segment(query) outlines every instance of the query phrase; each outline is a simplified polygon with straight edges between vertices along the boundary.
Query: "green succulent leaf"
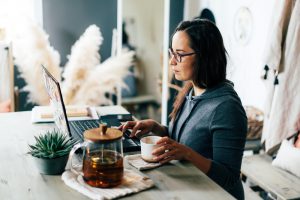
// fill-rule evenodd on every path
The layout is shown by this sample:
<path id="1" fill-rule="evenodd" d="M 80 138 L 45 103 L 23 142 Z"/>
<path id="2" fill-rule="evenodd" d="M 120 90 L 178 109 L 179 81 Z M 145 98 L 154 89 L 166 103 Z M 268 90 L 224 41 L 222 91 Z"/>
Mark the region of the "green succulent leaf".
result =
<path id="1" fill-rule="evenodd" d="M 29 154 L 35 157 L 42 158 L 49 158 L 49 159 L 63 156 L 68 155 L 72 148 L 77 142 L 73 140 L 59 131 L 59 130 L 54 129 L 52 130 L 46 131 L 46 133 L 38 136 L 35 136 L 35 144 L 31 145 L 27 145 L 29 146 L 29 150 L 28 154 Z"/>

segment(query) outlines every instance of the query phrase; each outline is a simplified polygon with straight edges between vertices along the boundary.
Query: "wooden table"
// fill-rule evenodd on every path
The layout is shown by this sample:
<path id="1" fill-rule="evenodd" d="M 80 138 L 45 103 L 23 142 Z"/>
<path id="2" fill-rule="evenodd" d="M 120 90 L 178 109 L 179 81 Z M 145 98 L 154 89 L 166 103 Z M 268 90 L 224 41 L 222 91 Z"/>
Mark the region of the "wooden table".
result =
<path id="1" fill-rule="evenodd" d="M 88 198 L 65 185 L 59 176 L 40 175 L 31 156 L 25 153 L 28 151 L 28 143 L 32 144 L 34 140 L 33 136 L 39 134 L 40 131 L 54 125 L 55 124 L 32 124 L 30 120 L 31 116 L 31 112 L 20 112 L 16 113 L 5 113 L 0 114 L 0 133 L 1 137 L 0 142 L 0 200 L 14 199 L 18 200 L 35 199 L 40 200 L 47 199 L 56 200 L 60 199 L 65 200 L 70 199 L 74 200 L 81 199 L 88 199 Z M 158 200 L 169 199 L 203 199 L 207 200 L 212 199 L 214 200 L 219 199 L 225 200 L 234 199 L 232 196 L 215 183 L 204 174 L 189 163 L 179 163 L 163 166 L 157 169 L 149 170 L 145 172 L 155 183 L 155 187 L 151 189 L 122 198 L 123 199 L 141 199 L 145 200 L 152 199 Z"/>

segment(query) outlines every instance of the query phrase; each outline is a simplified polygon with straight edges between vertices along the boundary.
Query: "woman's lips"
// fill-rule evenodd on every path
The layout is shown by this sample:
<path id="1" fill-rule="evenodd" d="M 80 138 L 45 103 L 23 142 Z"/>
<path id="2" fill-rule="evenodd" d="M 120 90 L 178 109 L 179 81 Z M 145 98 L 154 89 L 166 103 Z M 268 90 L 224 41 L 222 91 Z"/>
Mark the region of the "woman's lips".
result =
<path id="1" fill-rule="evenodd" d="M 179 72 L 179 70 L 176 70 L 174 66 L 172 66 L 172 70 L 174 74 L 178 74 Z"/>

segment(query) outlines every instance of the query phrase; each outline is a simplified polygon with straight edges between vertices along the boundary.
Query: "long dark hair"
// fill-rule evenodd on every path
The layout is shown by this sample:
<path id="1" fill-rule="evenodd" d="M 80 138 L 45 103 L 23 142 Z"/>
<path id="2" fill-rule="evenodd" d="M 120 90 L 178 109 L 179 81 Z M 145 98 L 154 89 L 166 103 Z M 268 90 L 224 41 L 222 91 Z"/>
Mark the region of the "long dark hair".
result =
<path id="1" fill-rule="evenodd" d="M 192 80 L 195 85 L 196 86 L 204 89 L 213 87 L 221 82 L 225 81 L 226 77 L 226 68 L 227 64 L 226 51 L 221 34 L 216 25 L 208 20 L 198 19 L 190 21 L 184 21 L 179 24 L 175 30 L 172 37 L 173 38 L 174 34 L 179 31 L 184 31 L 188 35 L 190 42 L 190 46 L 195 52 L 199 52 L 196 55 L 196 59 L 195 63 L 193 67 L 193 75 Z M 173 110 L 170 116 L 172 120 L 176 117 L 177 113 L 181 106 L 184 100 L 185 96 L 190 90 L 192 87 L 192 83 L 188 81 L 180 92 L 179 92 L 173 105 Z"/>

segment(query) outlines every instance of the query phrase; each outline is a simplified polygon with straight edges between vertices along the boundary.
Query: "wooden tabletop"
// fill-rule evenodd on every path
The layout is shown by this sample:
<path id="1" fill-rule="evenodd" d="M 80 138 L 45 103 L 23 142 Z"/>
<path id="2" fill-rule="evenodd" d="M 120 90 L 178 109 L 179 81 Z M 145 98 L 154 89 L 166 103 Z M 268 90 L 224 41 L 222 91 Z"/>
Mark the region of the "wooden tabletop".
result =
<path id="1" fill-rule="evenodd" d="M 41 131 L 46 129 L 50 126 L 54 126 L 54 124 L 31 124 L 31 112 L 19 112 L 15 113 L 0 113 L 0 133 L 1 137 L 0 142 L 0 200 L 20 199 L 24 200 L 28 199 L 45 200 L 65 200 L 70 199 L 75 200 L 88 199 L 88 198 L 65 185 L 60 176 L 43 175 L 39 173 L 31 156 L 27 154 L 28 150 L 28 145 L 34 142 L 34 135 L 38 135 Z M 143 172 L 151 178 L 155 184 L 154 188 L 122 198 L 120 199 L 141 199 L 145 200 L 156 199 L 198 199 L 212 200 L 220 199 L 225 200 L 234 199 L 232 196 L 215 183 L 199 170 L 190 164 L 186 163 L 177 162 L 174 164 L 166 165 L 161 167 Z M 127 164 L 126 167 L 131 168 Z"/>

